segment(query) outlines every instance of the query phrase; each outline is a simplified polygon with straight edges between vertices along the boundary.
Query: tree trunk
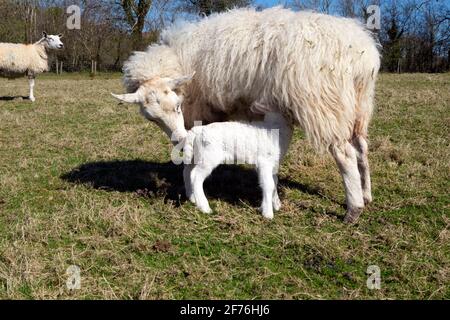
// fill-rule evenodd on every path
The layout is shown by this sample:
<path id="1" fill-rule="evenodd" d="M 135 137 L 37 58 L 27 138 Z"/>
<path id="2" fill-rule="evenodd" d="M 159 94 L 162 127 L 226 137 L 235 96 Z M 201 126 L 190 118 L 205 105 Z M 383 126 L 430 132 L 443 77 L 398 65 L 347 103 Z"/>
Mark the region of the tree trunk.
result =
<path id="1" fill-rule="evenodd" d="M 131 34 L 133 42 L 132 41 L 133 50 L 138 50 L 142 48 L 145 44 L 142 43 L 143 37 L 143 32 L 147 15 L 150 10 L 152 4 L 152 0 L 121 0 L 121 5 L 123 9 L 125 14 L 125 18 L 128 24 L 131 28 Z"/>

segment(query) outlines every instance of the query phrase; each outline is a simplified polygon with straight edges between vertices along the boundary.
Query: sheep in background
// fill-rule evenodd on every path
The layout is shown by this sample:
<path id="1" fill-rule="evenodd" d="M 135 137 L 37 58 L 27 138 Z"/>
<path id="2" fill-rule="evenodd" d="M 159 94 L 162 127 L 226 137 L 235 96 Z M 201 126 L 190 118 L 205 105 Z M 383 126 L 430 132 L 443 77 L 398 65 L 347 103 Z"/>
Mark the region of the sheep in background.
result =
<path id="1" fill-rule="evenodd" d="M 34 92 L 35 78 L 37 74 L 49 71 L 48 59 L 48 55 L 47 51 L 53 49 L 62 49 L 64 46 L 60 39 L 61 39 L 62 35 L 48 35 L 44 31 L 42 39 L 35 43 L 27 45 L 25 44 L 0 43 L 0 74 L 9 78 L 16 78 L 27 74 L 29 81 L 30 92 L 29 95 L 29 99 L 34 102 L 35 101 Z"/>
<path id="2" fill-rule="evenodd" d="M 346 193 L 347 211 L 345 222 L 355 222 L 366 204 L 372 201 L 368 157 L 367 136 L 368 126 L 372 115 L 375 84 L 380 65 L 380 60 L 377 44 L 369 32 L 356 20 L 309 12 L 296 12 L 278 7 L 258 12 L 250 8 L 233 10 L 205 18 L 197 22 L 179 24 L 163 31 L 159 45 L 151 45 L 146 52 L 134 53 L 124 65 L 124 84 L 130 94 L 138 92 L 141 86 L 157 79 L 159 84 L 196 72 L 192 82 L 175 92 L 184 98 L 183 111 L 186 127 L 192 128 L 194 121 L 213 122 L 237 118 L 255 118 L 249 107 L 256 101 L 262 100 L 275 107 L 288 118 L 303 129 L 307 138 L 317 150 L 331 152 L 341 172 Z M 159 126 L 166 131 L 174 132 L 179 125 L 166 115 L 167 121 L 159 119 Z"/>
<path id="3" fill-rule="evenodd" d="M 197 126 L 188 131 L 183 147 L 185 165 L 183 174 L 185 183 L 186 195 L 202 212 L 210 213 L 211 209 L 203 189 L 203 182 L 219 164 L 250 164 L 256 167 L 263 196 L 261 211 L 264 217 L 268 219 L 273 219 L 273 210 L 278 211 L 281 206 L 277 190 L 279 166 L 287 151 L 292 135 L 292 128 L 280 113 L 266 113 L 264 121 L 252 122 L 217 122 L 202 126 Z"/>

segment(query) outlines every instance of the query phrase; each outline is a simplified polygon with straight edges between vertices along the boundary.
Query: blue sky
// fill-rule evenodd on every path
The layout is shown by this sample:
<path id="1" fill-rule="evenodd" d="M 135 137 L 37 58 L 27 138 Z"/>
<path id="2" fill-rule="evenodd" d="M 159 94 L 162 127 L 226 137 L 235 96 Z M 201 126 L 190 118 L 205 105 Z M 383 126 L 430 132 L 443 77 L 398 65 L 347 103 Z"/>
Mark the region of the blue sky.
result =
<path id="1" fill-rule="evenodd" d="M 276 0 L 255 0 L 255 4 L 257 5 L 261 5 L 265 7 L 271 7 L 275 5 L 280 3 L 280 1 Z"/>

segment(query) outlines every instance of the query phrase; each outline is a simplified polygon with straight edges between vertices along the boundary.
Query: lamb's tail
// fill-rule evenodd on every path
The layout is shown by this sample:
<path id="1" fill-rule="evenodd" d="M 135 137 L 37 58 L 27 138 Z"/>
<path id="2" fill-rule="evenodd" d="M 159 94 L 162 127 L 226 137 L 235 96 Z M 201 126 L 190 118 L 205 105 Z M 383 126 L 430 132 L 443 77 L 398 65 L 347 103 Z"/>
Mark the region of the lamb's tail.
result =
<path id="1" fill-rule="evenodd" d="M 194 147 L 195 139 L 196 135 L 191 131 L 189 131 L 185 139 L 183 150 L 183 160 L 184 164 L 193 164 L 194 154 Z"/>

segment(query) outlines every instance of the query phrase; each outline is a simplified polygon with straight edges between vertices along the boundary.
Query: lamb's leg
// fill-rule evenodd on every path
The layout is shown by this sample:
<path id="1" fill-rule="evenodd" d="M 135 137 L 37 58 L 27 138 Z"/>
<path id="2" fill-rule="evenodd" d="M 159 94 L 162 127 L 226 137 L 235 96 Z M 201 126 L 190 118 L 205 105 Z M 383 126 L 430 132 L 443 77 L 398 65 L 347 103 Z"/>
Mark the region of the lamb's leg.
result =
<path id="1" fill-rule="evenodd" d="M 281 202 L 277 191 L 278 185 L 278 177 L 276 172 L 274 175 L 273 173 L 273 178 L 275 186 L 273 194 L 272 202 L 273 204 L 273 209 L 276 211 L 280 210 L 281 206 Z"/>
<path id="2" fill-rule="evenodd" d="M 332 146 L 331 149 L 332 153 L 339 168 L 343 181 L 346 195 L 347 211 L 344 221 L 348 223 L 352 223 L 356 221 L 363 210 L 364 204 L 361 183 L 361 178 L 358 169 L 357 157 L 355 148 L 347 141 L 343 147 Z"/>
<path id="3" fill-rule="evenodd" d="M 366 140 L 363 136 L 358 136 L 353 139 L 352 143 L 356 150 L 357 159 L 358 163 L 358 167 L 361 178 L 361 183 L 362 187 L 363 197 L 365 205 L 369 204 L 372 200 L 371 187 L 371 182 L 369 166 L 368 157 L 368 145 Z"/>
<path id="4" fill-rule="evenodd" d="M 195 198 L 195 202 L 197 206 L 202 212 L 207 213 L 211 213 L 212 211 L 210 207 L 207 199 L 204 193 L 203 186 L 204 181 L 210 174 L 214 168 L 214 167 L 202 165 L 203 164 L 199 164 L 194 166 L 194 167 L 191 171 L 191 178 L 193 189 L 193 193 Z"/>
<path id="5" fill-rule="evenodd" d="M 31 73 L 29 75 L 28 73 L 29 85 L 29 97 L 30 101 L 34 102 L 35 100 L 34 93 L 35 79 L 35 75 Z"/>
<path id="6" fill-rule="evenodd" d="M 195 203 L 195 199 L 192 189 L 191 173 L 193 166 L 189 164 L 187 164 L 184 166 L 183 175 L 185 188 L 186 196 L 192 203 Z"/>
<path id="7" fill-rule="evenodd" d="M 272 173 L 272 167 L 268 165 L 263 165 L 258 168 L 259 179 L 263 194 L 263 198 L 261 208 L 262 214 L 265 218 L 269 219 L 273 219 L 273 197 L 275 186 L 275 184 Z"/>

